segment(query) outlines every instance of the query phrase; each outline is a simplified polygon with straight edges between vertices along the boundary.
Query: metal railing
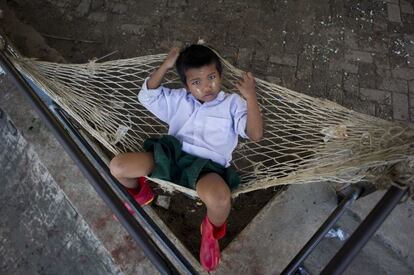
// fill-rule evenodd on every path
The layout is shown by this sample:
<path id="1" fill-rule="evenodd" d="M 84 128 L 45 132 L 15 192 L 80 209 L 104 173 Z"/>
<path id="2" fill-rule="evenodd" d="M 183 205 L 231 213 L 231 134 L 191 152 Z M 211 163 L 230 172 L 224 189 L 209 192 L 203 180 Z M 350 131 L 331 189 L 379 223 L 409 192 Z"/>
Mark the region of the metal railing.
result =
<path id="1" fill-rule="evenodd" d="M 26 80 L 16 69 L 3 51 L 0 51 L 0 65 L 7 74 L 10 75 L 17 89 L 23 93 L 37 112 L 42 120 L 74 161 L 99 195 L 110 208 L 124 227 L 135 241 L 141 248 L 148 258 L 161 274 L 198 274 L 191 265 L 139 205 L 135 201 L 131 196 L 110 174 L 108 169 L 104 169 L 105 165 L 83 139 L 74 132 L 71 138 L 67 131 L 70 125 L 63 126 L 56 116 L 49 109 L 39 97 Z M 129 212 L 125 207 L 122 201 L 113 189 L 117 190 L 121 194 L 126 198 L 148 229 L 167 252 L 168 256 L 160 249 L 143 227 Z M 62 112 L 55 112 L 60 114 L 60 121 L 65 119 Z M 74 135 L 79 138 L 78 143 L 73 140 Z M 85 150 L 80 149 L 79 144 L 83 144 Z M 174 264 L 175 262 L 180 268 L 180 272 Z M 97 164 L 103 169 L 97 170 Z M 100 173 L 106 174 L 105 179 Z M 170 261 L 171 257 L 175 261 Z"/>
<path id="2" fill-rule="evenodd" d="M 352 261 L 381 225 L 407 192 L 408 189 L 391 186 L 384 196 L 380 200 L 369 214 L 362 222 L 340 249 L 320 273 L 322 275 L 338 275 L 343 273 Z M 345 195 L 340 203 L 323 224 L 282 272 L 282 275 L 310 274 L 303 264 L 306 258 L 310 255 L 326 234 L 336 223 L 353 202 L 359 198 L 365 191 L 361 185 L 351 186 L 349 192 Z"/>

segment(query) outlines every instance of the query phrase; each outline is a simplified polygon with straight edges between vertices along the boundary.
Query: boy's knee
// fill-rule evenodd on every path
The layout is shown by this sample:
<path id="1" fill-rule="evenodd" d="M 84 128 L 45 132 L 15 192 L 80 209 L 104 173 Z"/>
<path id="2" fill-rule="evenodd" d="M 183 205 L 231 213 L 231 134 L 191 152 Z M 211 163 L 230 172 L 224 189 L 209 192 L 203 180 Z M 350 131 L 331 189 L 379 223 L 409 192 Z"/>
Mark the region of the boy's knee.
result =
<path id="1" fill-rule="evenodd" d="M 229 206 L 231 203 L 231 194 L 226 189 L 220 190 L 222 189 L 218 190 L 212 194 L 211 195 L 210 201 L 212 201 L 212 204 L 220 209 Z"/>
<path id="2" fill-rule="evenodd" d="M 109 166 L 110 172 L 114 177 L 119 178 L 117 177 L 122 177 L 123 171 L 122 159 L 117 156 L 116 156 L 110 161 Z"/>
<path id="3" fill-rule="evenodd" d="M 231 204 L 231 192 L 229 188 L 225 182 L 220 176 L 212 175 L 205 175 L 207 176 L 202 184 L 203 186 L 197 186 L 197 191 L 199 194 L 201 200 L 210 207 L 225 207 Z M 202 188 L 206 186 L 206 185 L 210 185 L 209 187 L 211 187 L 211 184 L 215 184 L 213 188 Z"/>

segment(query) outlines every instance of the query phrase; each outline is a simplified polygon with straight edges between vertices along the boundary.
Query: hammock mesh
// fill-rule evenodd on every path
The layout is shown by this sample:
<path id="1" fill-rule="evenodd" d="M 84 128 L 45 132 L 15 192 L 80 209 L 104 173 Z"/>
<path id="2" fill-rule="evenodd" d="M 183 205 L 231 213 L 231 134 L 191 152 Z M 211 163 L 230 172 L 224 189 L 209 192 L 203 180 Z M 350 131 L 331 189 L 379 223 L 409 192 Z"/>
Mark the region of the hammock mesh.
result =
<path id="1" fill-rule="evenodd" d="M 368 177 L 374 178 L 382 175 L 395 164 L 400 162 L 413 163 L 414 149 L 414 127 L 407 125 L 388 121 L 355 112 L 330 101 L 317 99 L 256 78 L 258 98 L 265 124 L 265 132 L 263 140 L 256 142 L 241 140 L 233 155 L 232 165 L 239 171 L 243 183 L 233 192 L 233 196 L 251 191 L 284 184 L 294 184 L 325 181 L 337 183 L 353 183 Z M 166 55 L 162 54 L 99 63 L 92 61 L 86 64 L 58 64 L 17 57 L 13 59 L 14 64 L 25 76 L 29 77 L 39 86 L 79 124 L 108 150 L 116 155 L 122 152 L 140 151 L 144 140 L 149 137 L 158 136 L 168 133 L 166 125 L 155 117 L 138 103 L 137 94 L 145 78 L 162 63 Z M 241 76 L 241 71 L 222 59 L 224 69 L 223 76 L 223 90 L 227 92 L 237 92 L 232 83 Z M 195 191 L 169 183 L 157 180 L 161 187 L 169 191 L 176 190 L 195 196 Z M 179 77 L 174 72 L 166 74 L 164 86 L 180 87 Z"/>

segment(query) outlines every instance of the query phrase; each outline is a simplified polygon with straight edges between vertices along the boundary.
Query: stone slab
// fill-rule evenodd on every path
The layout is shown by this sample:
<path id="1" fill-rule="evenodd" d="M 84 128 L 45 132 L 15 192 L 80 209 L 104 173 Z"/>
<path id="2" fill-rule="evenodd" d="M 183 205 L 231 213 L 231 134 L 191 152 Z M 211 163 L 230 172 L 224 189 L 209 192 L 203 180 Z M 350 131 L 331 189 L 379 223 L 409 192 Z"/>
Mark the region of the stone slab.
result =
<path id="1" fill-rule="evenodd" d="M 352 50 L 351 51 L 345 54 L 345 60 L 348 62 L 360 62 L 369 63 L 373 63 L 373 58 L 372 53 L 368 52 Z"/>
<path id="2" fill-rule="evenodd" d="M 389 21 L 397 23 L 402 23 L 401 19 L 400 8 L 397 4 L 393 4 L 389 3 L 387 5 L 388 17 Z"/>
<path id="3" fill-rule="evenodd" d="M 364 88 L 360 88 L 360 94 L 363 99 L 366 99 L 374 101 L 378 103 L 385 103 L 388 105 L 391 101 L 391 92 L 381 90 Z"/>
<path id="4" fill-rule="evenodd" d="M 393 115 L 394 119 L 404 121 L 409 120 L 409 105 L 408 98 L 407 94 L 403 94 L 394 92 L 393 95 Z"/>

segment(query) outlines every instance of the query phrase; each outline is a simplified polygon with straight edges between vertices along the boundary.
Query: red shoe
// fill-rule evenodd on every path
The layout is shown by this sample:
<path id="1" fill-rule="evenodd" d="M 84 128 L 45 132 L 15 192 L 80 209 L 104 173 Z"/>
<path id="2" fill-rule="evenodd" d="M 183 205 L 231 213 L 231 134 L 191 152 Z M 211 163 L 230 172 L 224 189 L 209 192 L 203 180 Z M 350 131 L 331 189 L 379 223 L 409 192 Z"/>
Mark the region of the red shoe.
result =
<path id="1" fill-rule="evenodd" d="M 154 199 L 154 195 L 150 187 L 146 178 L 147 177 L 140 177 L 137 179 L 138 183 L 138 187 L 136 188 L 127 188 L 128 193 L 132 195 L 136 202 L 140 205 L 146 205 L 150 204 L 153 200 Z M 124 203 L 124 204 L 131 214 L 134 214 L 134 212 L 127 202 Z"/>
<path id="2" fill-rule="evenodd" d="M 209 220 L 207 216 L 206 216 L 203 221 L 201 225 L 201 231 L 202 239 L 201 237 L 200 258 L 200 262 L 204 269 L 209 272 L 217 268 L 220 260 L 220 249 L 218 240 L 225 236 L 226 230 L 226 223 L 219 227 L 214 226 Z"/>

